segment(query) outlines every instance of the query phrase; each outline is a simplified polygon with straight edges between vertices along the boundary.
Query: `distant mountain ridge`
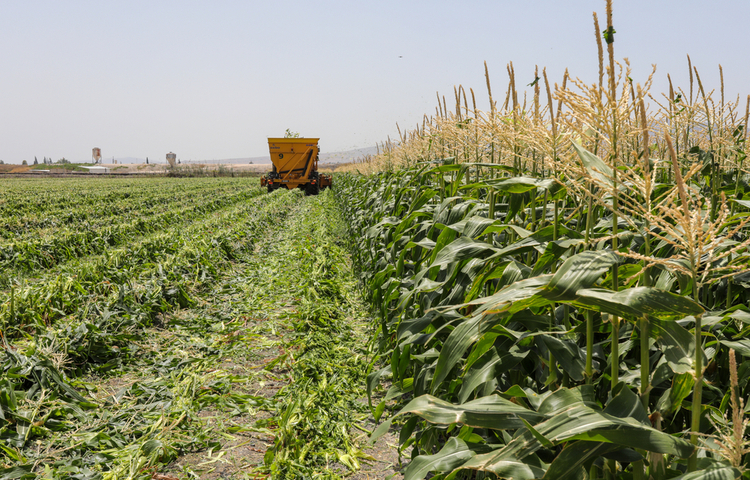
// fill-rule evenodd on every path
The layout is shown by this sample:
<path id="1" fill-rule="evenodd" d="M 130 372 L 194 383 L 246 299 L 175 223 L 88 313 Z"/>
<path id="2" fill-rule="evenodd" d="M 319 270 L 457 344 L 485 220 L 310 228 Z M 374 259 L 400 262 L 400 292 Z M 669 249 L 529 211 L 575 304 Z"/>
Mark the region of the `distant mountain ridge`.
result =
<path id="1" fill-rule="evenodd" d="M 367 155 L 375 155 L 377 152 L 377 147 L 367 147 L 345 151 L 328 153 L 324 152 L 320 154 L 320 163 L 349 163 Z M 199 164 L 270 164 L 270 156 L 251 157 L 222 159 L 184 159 L 180 158 L 178 153 L 178 157 L 182 163 Z M 114 157 L 118 164 L 142 164 L 146 162 L 146 158 L 130 157 Z M 149 163 L 156 164 L 166 164 L 166 158 L 155 159 L 149 158 Z M 112 164 L 112 159 L 102 158 L 102 165 L 108 165 Z"/>

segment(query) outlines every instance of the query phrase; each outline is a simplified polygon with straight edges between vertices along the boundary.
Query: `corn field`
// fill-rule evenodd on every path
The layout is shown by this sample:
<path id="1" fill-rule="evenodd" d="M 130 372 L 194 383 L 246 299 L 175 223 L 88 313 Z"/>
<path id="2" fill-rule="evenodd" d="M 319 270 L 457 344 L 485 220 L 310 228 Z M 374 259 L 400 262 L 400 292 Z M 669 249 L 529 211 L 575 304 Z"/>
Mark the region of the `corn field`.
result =
<path id="1" fill-rule="evenodd" d="M 750 477 L 750 251 L 750 175 L 746 163 L 750 99 L 725 98 L 722 66 L 718 88 L 707 86 L 688 56 L 689 83 L 658 94 L 651 91 L 655 73 L 637 82 L 627 60 L 615 61 L 612 1 L 608 0 L 605 21 L 593 17 L 600 75 L 590 82 L 565 74 L 558 84 L 537 67 L 528 91 L 518 87 L 512 62 L 504 95 L 494 96 L 487 64 L 485 72 L 489 111 L 478 110 L 475 90 L 456 87 L 449 102 L 438 94 L 435 114 L 381 145 L 380 152 L 335 175 L 332 188 L 315 197 L 284 189 L 268 194 L 249 178 L 0 179 L 0 479 L 158 480 L 239 478 L 304 479 L 494 479 L 729 480 Z"/>
<path id="2" fill-rule="evenodd" d="M 365 374 L 368 362 L 366 324 L 344 247 L 345 230 L 330 193 L 307 199 L 298 191 L 266 194 L 253 178 L 27 179 L 0 180 L 0 232 L 0 329 L 2 344 L 0 387 L 0 479 L 143 479 L 172 480 L 186 478 L 339 478 L 362 467 L 366 445 L 351 432 L 366 416 Z"/>
<path id="3" fill-rule="evenodd" d="M 663 96 L 650 93 L 653 74 L 641 84 L 632 80 L 628 63 L 615 62 L 611 2 L 607 2 L 607 23 L 603 29 L 594 13 L 594 29 L 599 51 L 599 80 L 590 85 L 567 74 L 553 87 L 545 70 L 535 72 L 533 97 L 520 100 L 512 63 L 507 66 L 509 85 L 503 100 L 495 100 L 485 64 L 490 112 L 478 111 L 474 89 L 455 88 L 453 109 L 439 96 L 435 115 L 383 145 L 380 154 L 352 167 L 363 174 L 340 177 L 338 198 L 351 229 L 355 262 L 377 315 L 380 356 L 368 376 L 368 396 L 373 415 L 381 421 L 373 439 L 392 428 L 399 432 L 400 451 L 412 458 L 404 478 L 503 478 L 734 479 L 746 474 L 750 449 L 746 412 L 750 376 L 749 293 L 750 203 L 742 198 L 748 188 L 747 143 L 748 102 L 725 99 L 723 88 L 709 91 L 688 56 L 690 87 L 671 86 Z"/>

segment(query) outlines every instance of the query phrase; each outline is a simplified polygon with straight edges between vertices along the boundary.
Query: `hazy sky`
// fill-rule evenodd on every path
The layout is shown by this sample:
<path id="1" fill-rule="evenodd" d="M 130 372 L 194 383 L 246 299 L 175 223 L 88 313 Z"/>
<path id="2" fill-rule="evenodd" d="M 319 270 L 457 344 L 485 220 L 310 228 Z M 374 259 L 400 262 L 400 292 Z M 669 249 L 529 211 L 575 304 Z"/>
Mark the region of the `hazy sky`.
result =
<path id="1" fill-rule="evenodd" d="M 588 83 L 596 83 L 598 66 L 592 16 L 594 10 L 604 23 L 604 0 L 378 1 L 184 1 L 66 1 L 0 0 L 0 158 L 9 164 L 44 157 L 89 161 L 92 147 L 99 146 L 105 159 L 130 156 L 163 160 L 166 152 L 175 151 L 182 160 L 217 159 L 267 155 L 267 136 L 282 136 L 286 128 L 320 139 L 324 153 L 371 146 L 396 134 L 396 124 L 410 128 L 435 111 L 437 90 L 451 100 L 454 84 L 475 89 L 482 109 L 488 108 L 483 63 L 486 59 L 496 97 L 506 90 L 508 61 L 514 62 L 519 86 L 533 81 L 534 65 L 546 66 L 552 82 L 561 82 L 565 68 Z M 727 97 L 750 94 L 750 62 L 747 51 L 750 0 L 614 0 L 615 57 L 631 59 L 634 81 L 643 83 L 655 62 L 658 67 L 654 93 L 664 92 L 667 72 L 678 86 L 688 87 L 686 54 L 690 54 L 708 90 L 719 87 L 718 64 L 723 64 Z"/>

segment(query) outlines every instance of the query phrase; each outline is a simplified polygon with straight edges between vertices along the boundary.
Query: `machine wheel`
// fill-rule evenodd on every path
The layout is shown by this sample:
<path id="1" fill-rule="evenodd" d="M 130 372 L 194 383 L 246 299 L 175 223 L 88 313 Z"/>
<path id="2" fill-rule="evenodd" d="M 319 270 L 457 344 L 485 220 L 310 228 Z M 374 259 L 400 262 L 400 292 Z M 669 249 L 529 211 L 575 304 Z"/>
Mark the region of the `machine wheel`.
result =
<path id="1" fill-rule="evenodd" d="M 268 184 L 267 189 L 268 193 L 271 193 L 275 190 L 273 186 L 269 185 Z"/>
<path id="2" fill-rule="evenodd" d="M 315 184 L 310 183 L 306 185 L 306 187 L 305 191 L 306 195 L 318 195 L 319 191 L 319 187 L 317 183 Z"/>

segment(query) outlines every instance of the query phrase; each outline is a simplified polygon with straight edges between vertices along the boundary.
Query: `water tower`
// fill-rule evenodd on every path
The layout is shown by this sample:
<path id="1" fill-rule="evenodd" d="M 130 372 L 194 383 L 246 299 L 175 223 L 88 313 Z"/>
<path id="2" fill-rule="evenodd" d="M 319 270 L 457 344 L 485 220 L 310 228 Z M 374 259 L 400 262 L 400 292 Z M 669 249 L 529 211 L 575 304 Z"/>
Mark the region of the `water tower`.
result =
<path id="1" fill-rule="evenodd" d="M 170 166 L 174 168 L 176 165 L 176 154 L 171 152 L 166 154 L 166 158 L 170 165 Z"/>
<path id="2" fill-rule="evenodd" d="M 92 150 L 92 159 L 95 164 L 101 163 L 102 158 L 101 155 L 101 149 L 98 147 L 94 147 Z"/>

